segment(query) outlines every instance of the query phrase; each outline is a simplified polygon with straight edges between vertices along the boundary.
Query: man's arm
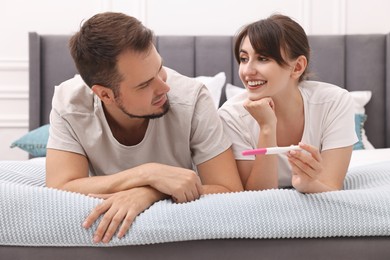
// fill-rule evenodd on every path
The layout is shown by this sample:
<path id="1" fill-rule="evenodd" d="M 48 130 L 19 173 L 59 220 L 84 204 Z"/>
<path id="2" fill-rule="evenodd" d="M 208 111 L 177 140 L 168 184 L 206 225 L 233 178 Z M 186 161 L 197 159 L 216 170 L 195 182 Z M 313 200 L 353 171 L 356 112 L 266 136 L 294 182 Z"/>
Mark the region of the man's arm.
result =
<path id="1" fill-rule="evenodd" d="M 217 156 L 197 166 L 200 178 L 201 178 L 203 186 L 204 194 L 219 193 L 231 192 L 242 191 L 243 187 L 239 176 L 236 164 L 233 153 L 231 147 L 225 151 Z"/>
<path id="2" fill-rule="evenodd" d="M 117 229 L 118 231 L 118 238 L 123 237 L 136 217 L 155 202 L 168 197 L 166 194 L 170 195 L 178 202 L 190 201 L 199 198 L 202 192 L 202 188 L 199 177 L 192 171 L 185 169 L 156 164 L 145 165 L 145 167 L 138 167 L 107 176 L 97 176 L 89 177 L 89 171 L 88 160 L 82 155 L 74 153 L 51 149 L 48 149 L 46 160 L 46 185 L 50 187 L 87 194 L 104 199 L 104 201 L 95 207 L 83 223 L 83 228 L 89 228 L 102 214 L 103 216 L 94 234 L 93 240 L 95 243 L 102 242 L 106 243 L 110 241 Z M 165 173 L 161 175 L 157 173 L 153 174 L 145 174 L 143 171 L 147 172 L 152 171 L 159 171 Z M 160 191 L 148 185 L 149 182 L 157 186 L 166 193 Z M 162 179 L 160 184 L 158 179 Z"/>
<path id="3" fill-rule="evenodd" d="M 49 187 L 86 194 L 109 194 L 137 187 L 150 186 L 166 194 L 174 197 L 177 202 L 184 202 L 196 199 L 202 194 L 202 188 L 199 177 L 191 170 L 154 163 L 145 164 L 110 175 L 89 177 L 89 170 L 88 161 L 85 156 L 75 153 L 51 149 L 47 149 L 46 164 L 46 185 Z"/>

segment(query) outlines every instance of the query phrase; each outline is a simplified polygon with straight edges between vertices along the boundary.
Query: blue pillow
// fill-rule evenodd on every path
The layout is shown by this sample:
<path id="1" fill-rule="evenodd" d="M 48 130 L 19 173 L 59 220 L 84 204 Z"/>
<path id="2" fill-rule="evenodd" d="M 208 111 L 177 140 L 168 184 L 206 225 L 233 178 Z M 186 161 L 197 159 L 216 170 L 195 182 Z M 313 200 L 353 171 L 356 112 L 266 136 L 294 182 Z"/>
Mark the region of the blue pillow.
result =
<path id="1" fill-rule="evenodd" d="M 365 149 L 364 145 L 362 141 L 362 132 L 364 125 L 365 122 L 367 118 L 367 115 L 365 114 L 355 114 L 355 130 L 359 140 L 358 141 L 358 142 L 354 144 L 353 149 L 354 150 L 360 150 Z"/>
<path id="2" fill-rule="evenodd" d="M 18 147 L 23 150 L 26 151 L 31 155 L 35 157 L 42 157 L 46 156 L 46 146 L 48 141 L 49 133 L 49 124 L 47 124 L 33 130 L 29 132 L 11 144 L 10 148 Z"/>

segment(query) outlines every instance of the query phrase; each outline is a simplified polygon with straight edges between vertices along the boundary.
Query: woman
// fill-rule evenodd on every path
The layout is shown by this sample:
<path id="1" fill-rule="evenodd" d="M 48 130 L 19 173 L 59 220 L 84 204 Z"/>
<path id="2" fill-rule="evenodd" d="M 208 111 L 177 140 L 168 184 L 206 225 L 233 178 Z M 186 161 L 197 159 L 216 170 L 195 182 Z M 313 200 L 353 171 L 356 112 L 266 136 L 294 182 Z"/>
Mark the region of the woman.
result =
<path id="1" fill-rule="evenodd" d="M 283 15 L 273 15 L 268 18 L 246 25 L 237 35 L 234 48 L 235 57 L 239 64 L 239 75 L 247 91 L 228 100 L 219 110 L 226 132 L 230 135 L 241 179 L 246 190 L 259 190 L 292 186 L 297 190 L 304 193 L 311 193 L 338 190 L 342 189 L 345 176 L 350 160 L 353 144 L 358 141 L 354 128 L 353 101 L 347 90 L 327 83 L 306 80 L 310 51 L 307 36 L 301 26 L 290 18 Z M 244 150 L 258 148 L 298 145 L 301 150 L 294 150 L 284 154 L 247 156 L 241 154 Z"/>

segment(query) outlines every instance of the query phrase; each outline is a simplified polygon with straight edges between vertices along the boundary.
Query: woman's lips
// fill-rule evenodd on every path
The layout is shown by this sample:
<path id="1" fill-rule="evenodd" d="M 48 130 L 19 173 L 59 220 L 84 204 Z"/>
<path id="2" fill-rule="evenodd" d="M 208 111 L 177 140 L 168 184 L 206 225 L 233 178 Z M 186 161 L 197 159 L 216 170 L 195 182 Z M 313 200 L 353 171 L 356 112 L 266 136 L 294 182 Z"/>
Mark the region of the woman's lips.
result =
<path id="1" fill-rule="evenodd" d="M 247 81 L 247 85 L 248 89 L 252 89 L 252 90 L 260 88 L 264 86 L 267 82 L 268 81 L 260 80 L 253 80 L 251 81 Z"/>

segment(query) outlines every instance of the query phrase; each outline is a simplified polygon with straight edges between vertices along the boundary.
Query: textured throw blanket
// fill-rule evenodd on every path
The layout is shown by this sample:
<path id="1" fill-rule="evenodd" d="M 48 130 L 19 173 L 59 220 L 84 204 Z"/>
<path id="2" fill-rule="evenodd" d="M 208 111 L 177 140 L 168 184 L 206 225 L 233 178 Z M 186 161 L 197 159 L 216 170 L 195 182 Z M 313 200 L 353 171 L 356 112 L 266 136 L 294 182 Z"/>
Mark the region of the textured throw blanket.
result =
<path id="1" fill-rule="evenodd" d="M 97 224 L 86 230 L 80 226 L 89 213 L 101 200 L 74 193 L 56 190 L 44 187 L 44 165 L 27 162 L 2 161 L 0 167 L 0 245 L 45 246 L 108 246 L 137 245 L 190 240 L 240 238 L 311 238 L 345 236 L 390 236 L 390 162 L 375 163 L 350 169 L 345 180 L 345 190 L 341 191 L 307 195 L 291 190 L 274 190 L 207 195 L 194 202 L 182 204 L 176 204 L 168 200 L 157 202 L 137 217 L 131 228 L 123 239 L 114 238 L 109 244 L 93 244 L 92 239 Z"/>

